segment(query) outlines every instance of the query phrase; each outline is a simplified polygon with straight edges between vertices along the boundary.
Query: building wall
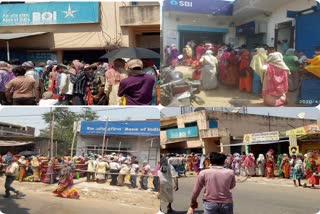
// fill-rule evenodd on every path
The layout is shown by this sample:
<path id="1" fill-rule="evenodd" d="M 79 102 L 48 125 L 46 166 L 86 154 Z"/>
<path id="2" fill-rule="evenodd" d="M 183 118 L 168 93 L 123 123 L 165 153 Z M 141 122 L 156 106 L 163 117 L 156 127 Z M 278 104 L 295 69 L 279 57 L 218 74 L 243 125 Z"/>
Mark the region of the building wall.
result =
<path id="1" fill-rule="evenodd" d="M 178 49 L 182 49 L 184 47 L 179 47 L 179 34 L 177 30 L 177 25 L 185 25 L 198 27 L 221 28 L 229 28 L 229 33 L 225 37 L 225 43 L 232 42 L 235 38 L 235 29 L 229 27 L 230 23 L 232 22 L 232 18 L 227 16 L 222 16 L 216 17 L 209 14 L 207 15 L 199 14 L 195 14 L 176 12 L 163 12 L 163 46 L 174 44 L 176 44 Z"/>
<path id="2" fill-rule="evenodd" d="M 210 112 L 208 114 L 210 118 L 214 118 L 218 119 L 218 128 L 227 128 L 230 132 L 230 136 L 236 136 L 240 137 L 244 135 L 244 134 L 255 133 L 273 131 L 286 131 L 295 128 L 301 127 L 305 125 L 313 124 L 317 122 L 316 120 L 300 119 L 290 118 L 272 117 L 256 115 L 242 114 L 236 114 L 221 112 Z"/>
<path id="3" fill-rule="evenodd" d="M 270 11 L 272 11 L 272 15 L 269 17 L 264 16 L 266 15 L 260 15 L 246 19 L 241 20 L 237 19 L 235 19 L 235 21 L 236 25 L 240 25 L 248 22 L 254 20 L 259 21 L 263 21 L 268 23 L 267 36 L 266 34 L 267 40 L 267 44 L 270 46 L 274 46 L 275 30 L 276 24 L 283 23 L 283 22 L 292 21 L 294 22 L 294 19 L 290 18 L 287 18 L 287 12 L 288 10 L 295 11 L 299 11 L 310 8 L 311 7 L 316 5 L 316 1 L 312 0 L 294 0 L 290 2 L 281 6 L 274 8 L 270 8 Z M 245 44 L 244 39 L 243 37 L 240 41 L 239 39 L 239 44 Z"/>
<path id="4" fill-rule="evenodd" d="M 149 150 L 151 146 L 150 139 L 154 137 L 144 137 L 140 136 L 136 137 L 129 137 L 110 136 L 109 141 L 108 150 L 111 148 L 118 149 L 121 141 L 121 148 L 123 149 L 127 148 L 131 154 L 137 156 L 140 164 L 145 160 L 148 160 Z M 76 154 L 81 155 L 82 153 L 86 153 L 86 146 L 92 146 L 96 145 L 98 147 L 102 147 L 103 140 L 103 136 L 83 136 L 79 135 L 77 138 L 77 150 Z M 152 144 L 152 148 L 156 148 L 159 152 L 160 146 L 160 138 L 156 136 Z M 150 164 L 155 167 L 156 161 L 150 161 Z M 101 150 L 97 150 L 96 153 L 101 153 Z M 157 161 L 160 157 L 158 154 Z M 115 152 L 117 151 L 107 151 L 110 152 Z"/>
<path id="5" fill-rule="evenodd" d="M 140 27 L 144 27 L 140 31 L 142 30 L 146 32 L 160 32 L 160 24 L 159 5 L 152 5 L 130 6 L 130 2 L 100 2 L 100 23 L 86 24 L 51 25 L 31 26 L 22 26 L 0 27 L 0 33 L 23 33 L 44 32 L 48 32 L 48 34 L 18 39 L 14 41 L 10 41 L 11 48 L 26 48 L 52 50 L 66 50 L 70 49 L 74 50 L 81 49 L 101 49 L 114 48 L 114 45 L 125 46 L 135 46 L 136 34 L 133 30 Z M 127 13 L 126 15 L 120 16 L 120 10 L 127 8 L 125 11 L 131 11 L 131 13 Z M 131 24 L 121 25 L 121 21 L 124 20 L 124 16 Z M 6 44 L 2 41 L 0 44 L 0 48 L 4 48 Z M 132 11 L 146 11 L 143 13 L 132 13 Z M 159 39 L 157 39 L 158 44 L 157 48 L 159 48 Z M 153 42 L 152 47 L 157 46 Z M 135 28 L 131 29 L 133 25 Z"/>

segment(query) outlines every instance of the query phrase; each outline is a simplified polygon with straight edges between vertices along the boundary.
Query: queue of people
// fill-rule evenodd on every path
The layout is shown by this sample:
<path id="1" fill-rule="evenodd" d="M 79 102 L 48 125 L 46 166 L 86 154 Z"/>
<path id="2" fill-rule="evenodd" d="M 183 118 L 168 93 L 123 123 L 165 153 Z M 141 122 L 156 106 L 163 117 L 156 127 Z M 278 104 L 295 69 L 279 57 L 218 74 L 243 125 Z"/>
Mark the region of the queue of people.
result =
<path id="1" fill-rule="evenodd" d="M 298 90 L 303 76 L 311 76 L 315 78 L 320 78 L 319 72 L 320 47 L 315 49 L 315 54 L 312 59 L 308 59 L 302 51 L 298 51 L 294 49 L 287 49 L 285 53 L 276 52 L 275 48 L 264 45 L 257 45 L 257 49 L 249 50 L 245 44 L 238 48 L 234 48 L 229 45 L 214 45 L 210 43 L 204 43 L 197 45 L 192 40 L 183 48 L 181 56 L 175 44 L 167 46 L 165 50 L 165 64 L 174 68 L 179 64 L 194 67 L 193 79 L 200 80 L 203 91 L 217 89 L 220 83 L 230 87 L 236 87 L 241 91 L 256 94 L 262 97 L 266 105 L 275 107 L 287 104 L 287 93 Z"/>
<path id="2" fill-rule="evenodd" d="M 0 101 L 1 105 L 38 105 L 42 106 L 63 105 L 159 105 L 159 99 L 157 96 L 157 84 L 159 77 L 159 72 L 151 59 L 133 59 L 126 61 L 123 59 L 115 59 L 110 64 L 106 63 L 102 63 L 86 64 L 77 60 L 73 60 L 69 65 L 59 64 L 55 61 L 49 59 L 46 64 L 40 63 L 37 65 L 30 61 L 25 62 L 21 64 L 18 61 L 11 64 L 0 60 Z"/>
<path id="3" fill-rule="evenodd" d="M 160 168 L 160 162 L 153 170 L 146 160 L 140 166 L 137 157 L 133 156 L 113 153 L 110 155 L 96 155 L 92 154 L 72 157 L 67 156 L 60 158 L 53 157 L 49 159 L 49 158 L 42 156 L 33 156 L 27 157 L 14 155 L 9 152 L 6 155 L 0 156 L 0 176 L 5 174 L 6 178 L 5 186 L 6 190 L 6 197 L 10 197 L 10 191 L 15 192 L 18 198 L 22 193 L 12 188 L 11 185 L 15 179 L 20 182 L 41 182 L 51 184 L 58 183 L 57 188 L 52 192 L 60 197 L 67 198 L 80 198 L 78 191 L 75 189 L 73 181 L 82 177 L 86 177 L 87 182 L 95 182 L 105 184 L 110 177 L 110 185 L 115 186 L 124 186 L 126 183 L 126 177 L 130 175 L 128 186 L 133 189 L 138 188 L 137 179 L 139 178 L 140 189 L 145 190 L 149 190 L 149 178 L 152 178 L 153 188 L 155 192 L 159 191 L 159 181 L 158 172 Z"/>

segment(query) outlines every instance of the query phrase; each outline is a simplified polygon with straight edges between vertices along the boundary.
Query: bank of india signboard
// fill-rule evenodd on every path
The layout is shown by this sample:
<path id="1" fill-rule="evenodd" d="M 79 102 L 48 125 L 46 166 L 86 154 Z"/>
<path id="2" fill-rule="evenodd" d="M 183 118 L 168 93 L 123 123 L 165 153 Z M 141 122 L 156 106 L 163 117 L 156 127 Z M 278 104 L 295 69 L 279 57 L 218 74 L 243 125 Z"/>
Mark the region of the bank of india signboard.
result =
<path id="1" fill-rule="evenodd" d="M 14 26 L 37 25 L 67 24 L 90 23 L 99 23 L 99 2 L 49 2 L 47 3 L 38 3 L 16 4 L 8 4 L 0 5 L 0 26 Z"/>
<path id="2" fill-rule="evenodd" d="M 188 128 L 184 128 L 172 129 L 166 130 L 167 138 L 168 139 L 172 139 L 187 138 L 198 137 L 198 128 L 196 127 L 186 127 Z"/>
<path id="3" fill-rule="evenodd" d="M 209 14 L 213 15 L 217 15 L 232 16 L 233 14 L 233 1 L 231 0 L 188 0 L 184 1 L 176 0 L 164 0 L 163 5 L 164 12 L 165 11 L 177 11 L 189 13 Z"/>
<path id="4" fill-rule="evenodd" d="M 103 136 L 105 132 L 107 126 L 107 130 L 106 134 L 109 135 L 114 135 L 137 136 L 160 136 L 160 122 L 158 121 L 109 121 L 106 125 L 106 121 L 82 121 L 81 124 L 80 131 L 80 135 L 96 135 Z"/>
<path id="5" fill-rule="evenodd" d="M 278 131 L 273 131 L 275 132 L 267 132 L 259 133 L 249 134 L 245 134 L 243 138 L 243 142 L 247 144 L 259 142 L 261 142 L 276 141 L 280 139 L 280 135 Z"/>

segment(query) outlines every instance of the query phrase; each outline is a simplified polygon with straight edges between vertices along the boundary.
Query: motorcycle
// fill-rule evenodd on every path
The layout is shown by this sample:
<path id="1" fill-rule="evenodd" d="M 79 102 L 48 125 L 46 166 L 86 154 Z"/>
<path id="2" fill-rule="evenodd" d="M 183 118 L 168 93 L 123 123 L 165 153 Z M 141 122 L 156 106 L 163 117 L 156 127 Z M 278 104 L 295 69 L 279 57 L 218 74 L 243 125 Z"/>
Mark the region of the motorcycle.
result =
<path id="1" fill-rule="evenodd" d="M 188 79 L 188 80 L 183 78 L 183 72 L 175 71 L 168 67 L 162 69 L 161 73 L 161 77 L 160 96 L 162 106 L 167 106 L 171 104 L 175 99 L 178 101 L 177 105 L 182 106 L 192 106 L 193 103 L 197 103 L 198 105 L 202 105 L 205 103 L 204 100 L 195 95 L 200 93 L 200 81 L 196 81 Z"/>

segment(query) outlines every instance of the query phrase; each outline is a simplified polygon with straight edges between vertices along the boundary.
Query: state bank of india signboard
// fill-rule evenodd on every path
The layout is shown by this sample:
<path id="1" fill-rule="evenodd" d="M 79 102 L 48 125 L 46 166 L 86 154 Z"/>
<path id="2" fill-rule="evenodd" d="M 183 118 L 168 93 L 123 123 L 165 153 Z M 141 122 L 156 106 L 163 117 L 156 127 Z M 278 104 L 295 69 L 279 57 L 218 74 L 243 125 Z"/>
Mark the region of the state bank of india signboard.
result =
<path id="1" fill-rule="evenodd" d="M 47 3 L 37 3 L 15 4 L 8 4 L 0 5 L 0 26 L 16 26 L 39 25 L 67 24 L 90 23 L 99 23 L 99 2 L 49 2 Z"/>
<path id="2" fill-rule="evenodd" d="M 233 14 L 233 5 L 234 1 L 232 0 L 164 0 L 163 5 L 163 6 L 164 11 L 176 11 L 189 13 L 208 14 L 215 15 L 232 16 Z"/>

